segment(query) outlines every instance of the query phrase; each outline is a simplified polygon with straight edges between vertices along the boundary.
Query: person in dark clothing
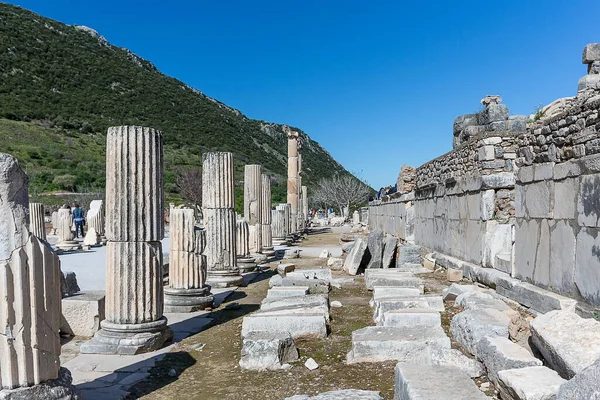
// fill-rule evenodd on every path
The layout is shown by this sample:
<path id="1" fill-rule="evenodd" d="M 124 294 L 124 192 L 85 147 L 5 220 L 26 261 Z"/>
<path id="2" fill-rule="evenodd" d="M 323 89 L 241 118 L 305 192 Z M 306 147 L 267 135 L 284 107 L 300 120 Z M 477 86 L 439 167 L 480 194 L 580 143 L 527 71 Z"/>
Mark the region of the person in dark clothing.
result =
<path id="1" fill-rule="evenodd" d="M 72 214 L 75 224 L 75 233 L 77 238 L 79 238 L 79 234 L 80 232 L 83 239 L 84 235 L 84 230 L 83 226 L 85 222 L 84 213 L 83 209 L 81 208 L 80 207 L 78 203 L 75 203 L 75 207 L 73 211 L 72 210 Z"/>

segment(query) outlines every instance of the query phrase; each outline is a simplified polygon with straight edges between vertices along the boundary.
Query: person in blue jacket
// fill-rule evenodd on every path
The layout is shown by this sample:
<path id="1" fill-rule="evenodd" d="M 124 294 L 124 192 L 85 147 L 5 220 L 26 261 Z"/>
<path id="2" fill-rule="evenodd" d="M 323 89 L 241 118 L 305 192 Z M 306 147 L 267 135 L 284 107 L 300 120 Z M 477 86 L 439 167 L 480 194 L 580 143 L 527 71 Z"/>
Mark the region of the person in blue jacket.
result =
<path id="1" fill-rule="evenodd" d="M 84 235 L 84 228 L 83 228 L 85 221 L 84 214 L 84 210 L 80 207 L 78 203 L 75 203 L 74 206 L 75 207 L 73 211 L 72 210 L 72 214 L 75 224 L 75 233 L 77 238 L 79 238 L 79 234 L 80 232 L 83 239 Z"/>

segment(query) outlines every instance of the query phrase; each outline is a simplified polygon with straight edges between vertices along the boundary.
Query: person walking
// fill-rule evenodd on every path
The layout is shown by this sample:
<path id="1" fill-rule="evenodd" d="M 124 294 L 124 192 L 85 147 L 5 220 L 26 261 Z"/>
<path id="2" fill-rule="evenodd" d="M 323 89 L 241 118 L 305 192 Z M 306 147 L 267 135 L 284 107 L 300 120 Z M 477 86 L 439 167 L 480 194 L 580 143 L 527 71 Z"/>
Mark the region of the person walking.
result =
<path id="1" fill-rule="evenodd" d="M 83 239 L 84 235 L 84 230 L 83 226 L 85 221 L 83 208 L 80 208 L 79 203 L 75 203 L 74 206 L 75 207 L 72 213 L 75 224 L 75 232 L 76 238 L 79 238 L 79 234 L 81 231 L 81 236 Z"/>

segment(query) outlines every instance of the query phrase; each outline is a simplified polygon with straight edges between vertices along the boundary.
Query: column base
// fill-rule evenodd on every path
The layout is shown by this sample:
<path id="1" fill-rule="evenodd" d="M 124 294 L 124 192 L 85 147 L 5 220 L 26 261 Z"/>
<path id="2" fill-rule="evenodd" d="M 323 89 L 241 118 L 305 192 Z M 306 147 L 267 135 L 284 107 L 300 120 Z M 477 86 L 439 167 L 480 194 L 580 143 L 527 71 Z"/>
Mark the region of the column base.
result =
<path id="1" fill-rule="evenodd" d="M 227 272 L 227 274 L 212 273 L 212 275 L 209 271 L 208 276 L 206 283 L 212 287 L 217 288 L 224 288 L 236 286 L 242 286 L 243 281 L 243 277 L 236 272 L 236 273 Z"/>
<path id="2" fill-rule="evenodd" d="M 258 264 L 261 264 L 267 262 L 269 257 L 267 255 L 259 253 L 251 253 L 251 256 L 256 260 L 254 261 Z"/>
<path id="3" fill-rule="evenodd" d="M 252 272 L 256 270 L 257 266 L 255 259 L 251 257 L 247 257 L 243 258 L 238 258 L 237 261 L 237 265 L 239 269 L 240 273 L 247 273 Z"/>
<path id="4" fill-rule="evenodd" d="M 187 313 L 204 310 L 205 308 L 213 306 L 214 298 L 210 292 L 210 286 L 206 286 L 199 289 L 177 289 L 166 287 L 164 289 L 164 311 L 171 313 Z"/>
<path id="5" fill-rule="evenodd" d="M 276 253 L 276 252 L 272 246 L 268 246 L 270 247 L 263 247 L 261 251 L 261 253 L 267 256 L 267 257 L 271 257 L 275 255 Z"/>
<path id="6" fill-rule="evenodd" d="M 73 240 L 68 240 L 70 241 L 65 241 L 57 243 L 55 246 L 59 249 L 65 251 L 70 251 L 77 250 L 81 248 L 81 246 L 80 242 Z"/>
<path id="7" fill-rule="evenodd" d="M 65 368 L 60 368 L 57 379 L 50 380 L 30 387 L 22 387 L 14 389 L 6 389 L 0 390 L 0 400 L 25 400 L 34 399 L 57 400 L 83 400 L 77 394 L 72 384 L 72 377 L 70 371 Z"/>
<path id="8" fill-rule="evenodd" d="M 137 324 L 119 324 L 111 323 L 105 320 L 101 322 L 101 329 L 87 342 L 81 345 L 80 352 L 84 354 L 103 354 L 134 355 L 154 351 L 159 349 L 168 341 L 172 340 L 173 336 L 173 332 L 167 325 L 167 319 L 163 316 L 159 320 L 147 323 Z"/>
<path id="9" fill-rule="evenodd" d="M 274 246 L 282 246 L 287 245 L 289 244 L 287 240 L 284 238 L 273 238 L 272 241 Z"/>

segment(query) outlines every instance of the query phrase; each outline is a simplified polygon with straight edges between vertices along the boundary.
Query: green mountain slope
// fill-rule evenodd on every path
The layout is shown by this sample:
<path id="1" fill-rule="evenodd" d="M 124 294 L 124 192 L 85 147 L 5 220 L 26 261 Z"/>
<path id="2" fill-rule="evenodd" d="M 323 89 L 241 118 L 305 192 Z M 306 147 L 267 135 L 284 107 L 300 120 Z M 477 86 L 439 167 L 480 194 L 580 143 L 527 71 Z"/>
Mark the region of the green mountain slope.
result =
<path id="1" fill-rule="evenodd" d="M 124 49 L 112 46 L 90 28 L 69 26 L 12 5 L 0 4 L 0 118 L 0 152 L 9 152 L 18 157 L 27 169 L 33 186 L 41 190 L 59 189 L 65 183 L 56 177 L 75 176 L 74 189 L 103 187 L 104 181 L 104 136 L 108 126 L 133 124 L 153 127 L 164 131 L 167 192 L 177 197 L 174 177 L 179 169 L 201 166 L 201 153 L 216 150 L 233 152 L 237 163 L 236 180 L 242 181 L 241 168 L 245 163 L 260 163 L 275 179 L 274 192 L 283 197 L 287 164 L 287 140 L 281 125 L 247 118 L 243 114 L 160 72 L 149 62 Z M 310 186 L 323 177 L 338 173 L 348 173 L 321 146 L 299 130 L 303 140 L 303 182 Z"/>

